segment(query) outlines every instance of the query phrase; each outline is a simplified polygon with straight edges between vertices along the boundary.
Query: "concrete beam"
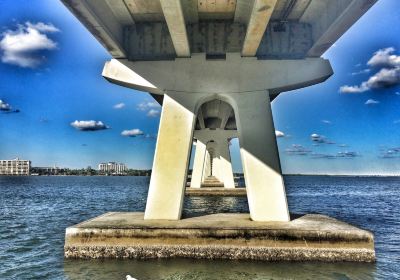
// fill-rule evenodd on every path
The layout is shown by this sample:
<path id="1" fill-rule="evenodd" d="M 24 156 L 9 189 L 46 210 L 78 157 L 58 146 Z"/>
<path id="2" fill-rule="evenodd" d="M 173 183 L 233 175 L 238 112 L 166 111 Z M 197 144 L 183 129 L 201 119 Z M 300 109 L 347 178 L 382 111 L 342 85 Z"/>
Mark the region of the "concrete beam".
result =
<path id="1" fill-rule="evenodd" d="M 145 91 L 154 94 L 162 94 L 162 92 L 155 86 L 151 83 L 139 75 L 119 61 L 115 59 L 110 60 L 112 61 L 107 61 L 104 66 L 102 73 L 103 77 L 110 82 L 118 85 L 130 88 L 141 91 Z"/>
<path id="2" fill-rule="evenodd" d="M 232 107 L 230 106 L 220 106 L 219 115 L 219 116 L 221 120 L 220 129 L 224 129 L 227 123 L 232 111 Z"/>
<path id="3" fill-rule="evenodd" d="M 124 1 L 122 0 L 105 0 L 111 10 L 118 21 L 122 26 L 133 25 L 134 21 Z"/>
<path id="4" fill-rule="evenodd" d="M 76 0 L 61 0 L 63 3 L 96 38 L 108 51 L 114 58 L 126 58 L 126 52 L 123 46 L 124 39 L 123 36 L 123 28 L 105 1 L 83 0 L 82 1 Z"/>
<path id="5" fill-rule="evenodd" d="M 183 14 L 181 2 L 180 0 L 160 0 L 161 5 L 168 27 L 175 50 L 177 57 L 190 57 L 190 48 L 186 28 L 185 20 Z"/>
<path id="6" fill-rule="evenodd" d="M 249 21 L 243 46 L 242 51 L 242 56 L 255 56 L 259 45 L 266 29 L 271 16 L 277 1 L 278 0 L 255 0 L 252 11 Z"/>
<path id="7" fill-rule="evenodd" d="M 253 6 L 255 1 L 253 0 L 237 0 L 236 4 L 236 8 L 234 18 L 234 22 L 248 24 L 252 11 Z"/>
<path id="8" fill-rule="evenodd" d="M 335 43 L 353 24 L 377 2 L 377 0 L 357 0 L 345 1 L 320 0 L 316 1 L 312 1 L 299 21 L 309 23 L 312 25 L 314 43 L 308 52 L 308 57 L 319 57 Z"/>
<path id="9" fill-rule="evenodd" d="M 200 126 L 201 129 L 205 129 L 205 125 L 204 118 L 202 110 L 202 108 L 200 108 L 198 114 L 198 118 Z"/>

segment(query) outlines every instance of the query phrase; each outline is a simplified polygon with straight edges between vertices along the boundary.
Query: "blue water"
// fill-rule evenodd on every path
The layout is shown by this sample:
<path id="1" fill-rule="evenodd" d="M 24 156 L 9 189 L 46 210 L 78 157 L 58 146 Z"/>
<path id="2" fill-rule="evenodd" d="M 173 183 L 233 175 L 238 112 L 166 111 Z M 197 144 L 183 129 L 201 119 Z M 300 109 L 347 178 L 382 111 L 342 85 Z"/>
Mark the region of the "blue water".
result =
<path id="1" fill-rule="evenodd" d="M 109 211 L 144 211 L 149 179 L 144 177 L 0 177 L 0 279 L 125 279 L 127 273 L 140 280 L 147 279 L 400 279 L 400 178 L 388 177 L 335 177 L 313 176 L 286 176 L 285 180 L 290 210 L 293 213 L 321 213 L 337 218 L 373 232 L 375 236 L 377 259 L 376 264 L 352 263 L 309 263 L 280 262 L 270 263 L 253 261 L 201 260 L 181 259 L 159 260 L 63 260 L 63 249 L 65 228 Z M 185 199 L 184 215 L 189 216 L 223 212 L 248 212 L 246 198 L 213 197 L 215 198 L 191 197 Z"/>

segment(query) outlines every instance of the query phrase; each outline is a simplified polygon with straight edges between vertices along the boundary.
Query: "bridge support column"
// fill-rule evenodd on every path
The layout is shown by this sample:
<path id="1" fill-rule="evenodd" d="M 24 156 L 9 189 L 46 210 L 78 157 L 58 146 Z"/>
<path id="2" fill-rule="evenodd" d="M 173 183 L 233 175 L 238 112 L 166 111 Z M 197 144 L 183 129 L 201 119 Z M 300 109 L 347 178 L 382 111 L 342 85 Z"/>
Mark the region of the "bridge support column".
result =
<path id="1" fill-rule="evenodd" d="M 211 176 L 211 159 L 210 154 L 207 149 L 206 151 L 205 158 L 204 168 L 203 171 L 202 182 L 204 182 L 205 178 Z"/>
<path id="2" fill-rule="evenodd" d="M 264 91 L 248 93 L 238 94 L 233 96 L 236 103 L 238 129 L 240 149 L 249 205 L 251 219 L 255 221 L 288 221 L 290 220 L 281 170 L 272 115 L 271 106 L 268 92 Z"/>
<path id="3" fill-rule="evenodd" d="M 206 144 L 199 140 L 197 140 L 196 144 L 196 148 L 192 175 L 190 187 L 195 188 L 200 188 L 203 180 L 203 173 L 205 168 L 207 151 L 206 150 Z"/>
<path id="4" fill-rule="evenodd" d="M 192 138 L 195 121 L 195 107 L 196 102 L 195 98 L 184 94 L 165 94 L 163 103 L 157 140 L 147 201 L 144 219 L 155 219 L 178 220 L 181 216 L 187 173 L 188 164 L 192 142 Z"/>
<path id="5" fill-rule="evenodd" d="M 235 188 L 231 159 L 229 151 L 229 139 L 226 139 L 221 141 L 217 143 L 217 152 L 219 160 L 218 162 L 219 164 L 219 174 L 223 183 L 225 188 Z"/>

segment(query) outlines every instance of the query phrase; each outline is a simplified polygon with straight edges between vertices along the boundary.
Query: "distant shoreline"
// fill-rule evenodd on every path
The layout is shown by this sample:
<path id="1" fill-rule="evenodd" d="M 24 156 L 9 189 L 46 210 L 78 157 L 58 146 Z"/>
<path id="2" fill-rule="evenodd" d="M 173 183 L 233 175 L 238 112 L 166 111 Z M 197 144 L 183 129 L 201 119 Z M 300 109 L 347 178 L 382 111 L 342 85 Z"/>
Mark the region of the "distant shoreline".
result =
<path id="1" fill-rule="evenodd" d="M 0 175 L 0 177 L 151 177 L 151 175 L 146 175 L 142 174 L 138 175 L 125 174 L 113 175 L 107 175 L 101 174 L 91 175 L 75 174 L 67 175 L 63 174 L 57 175 L 43 175 L 32 174 L 28 175 Z M 359 175 L 339 174 L 283 174 L 283 176 L 307 176 L 334 177 L 400 177 L 400 173 L 399 175 Z M 245 176 L 242 174 L 235 173 L 235 177 L 243 178 Z"/>

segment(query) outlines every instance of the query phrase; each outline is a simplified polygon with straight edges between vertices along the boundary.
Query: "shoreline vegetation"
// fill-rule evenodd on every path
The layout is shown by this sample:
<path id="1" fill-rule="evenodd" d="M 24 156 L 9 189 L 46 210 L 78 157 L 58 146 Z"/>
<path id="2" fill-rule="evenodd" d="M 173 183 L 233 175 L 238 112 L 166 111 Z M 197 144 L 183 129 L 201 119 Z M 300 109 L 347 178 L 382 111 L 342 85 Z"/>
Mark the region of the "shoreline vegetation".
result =
<path id="1" fill-rule="evenodd" d="M 46 169 L 32 167 L 29 175 L 0 175 L 0 177 L 4 176 L 8 176 L 12 177 L 17 176 L 139 176 L 150 177 L 152 170 L 150 169 L 143 170 L 139 169 L 129 169 L 123 173 L 118 173 L 120 174 L 109 172 L 110 173 L 105 173 L 95 169 L 87 168 L 76 169 L 62 168 L 50 170 L 44 170 Z M 310 176 L 333 177 L 400 177 L 400 174 L 341 174 L 291 174 L 287 173 L 282 176 Z M 235 179 L 244 179 L 244 173 L 234 173 Z M 192 170 L 188 170 L 188 177 L 191 177 Z"/>

